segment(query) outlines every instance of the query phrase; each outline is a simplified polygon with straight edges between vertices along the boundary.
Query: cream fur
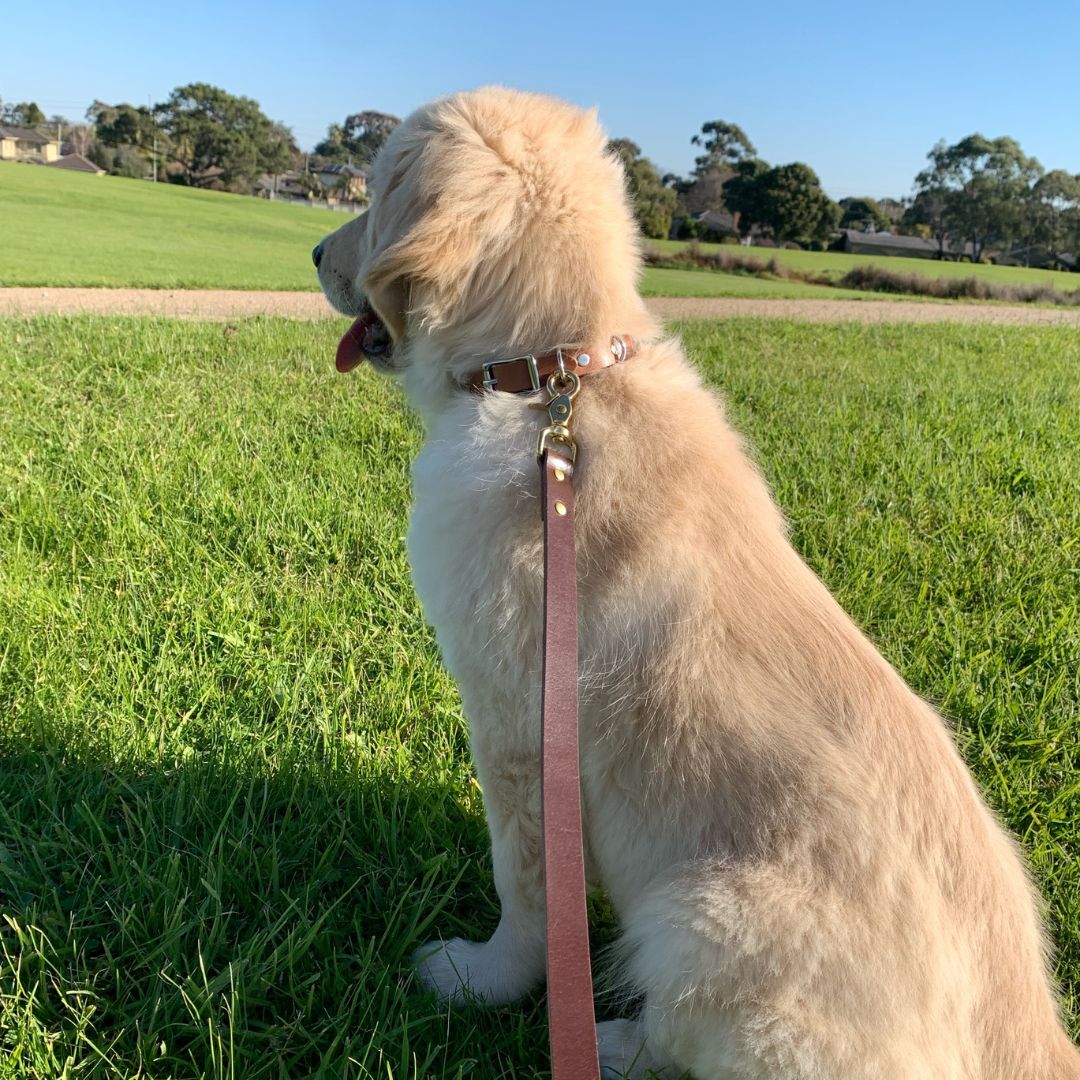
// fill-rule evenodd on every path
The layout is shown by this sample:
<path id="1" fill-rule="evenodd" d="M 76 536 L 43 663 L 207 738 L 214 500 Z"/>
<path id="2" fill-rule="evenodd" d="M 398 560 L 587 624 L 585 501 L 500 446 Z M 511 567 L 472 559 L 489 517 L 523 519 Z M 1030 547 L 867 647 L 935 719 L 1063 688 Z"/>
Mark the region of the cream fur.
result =
<path id="1" fill-rule="evenodd" d="M 638 249 L 621 172 L 593 115 L 548 98 L 490 87 L 425 106 L 397 129 L 375 164 L 370 212 L 328 237 L 319 276 L 332 303 L 352 314 L 367 296 L 396 338 L 393 368 L 425 422 L 428 438 L 415 466 L 409 549 L 415 583 L 469 716 L 474 757 L 487 808 L 502 918 L 490 941 L 434 943 L 418 957 L 420 976 L 444 998 L 509 1002 L 542 982 L 544 931 L 538 809 L 541 540 L 534 444 L 540 419 L 523 397 L 462 391 L 459 380 L 484 360 L 631 333 L 647 344 L 630 363 L 587 378 L 576 402 L 582 769 L 588 872 L 609 894 L 623 925 L 622 976 L 644 1002 L 638 1017 L 597 1027 L 605 1075 L 681 1074 L 728 1080 L 1080 1080 L 1080 1057 L 1062 1031 L 1049 981 L 1035 897 L 1015 847 L 988 811 L 937 715 L 903 683 L 792 549 L 770 493 L 675 340 L 662 335 L 637 296 Z"/>

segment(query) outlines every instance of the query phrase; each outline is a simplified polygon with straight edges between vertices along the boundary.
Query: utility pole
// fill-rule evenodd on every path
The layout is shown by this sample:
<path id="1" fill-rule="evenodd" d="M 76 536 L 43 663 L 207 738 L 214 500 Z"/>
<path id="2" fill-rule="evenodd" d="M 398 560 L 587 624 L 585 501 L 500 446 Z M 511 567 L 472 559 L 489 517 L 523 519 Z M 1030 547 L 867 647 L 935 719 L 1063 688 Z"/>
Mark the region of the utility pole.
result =
<path id="1" fill-rule="evenodd" d="M 158 150 L 157 148 L 158 140 L 156 120 L 153 116 L 153 108 L 150 95 L 147 95 L 147 111 L 154 123 L 153 149 L 152 152 L 152 174 L 153 182 L 157 184 L 158 176 Z"/>

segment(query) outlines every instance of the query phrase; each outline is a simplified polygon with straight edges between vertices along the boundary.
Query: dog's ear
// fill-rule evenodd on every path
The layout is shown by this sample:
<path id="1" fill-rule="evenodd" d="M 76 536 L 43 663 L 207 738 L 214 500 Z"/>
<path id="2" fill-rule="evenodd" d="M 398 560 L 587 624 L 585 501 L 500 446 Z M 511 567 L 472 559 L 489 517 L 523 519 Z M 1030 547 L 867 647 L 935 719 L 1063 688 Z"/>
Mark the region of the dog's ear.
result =
<path id="1" fill-rule="evenodd" d="M 409 309 L 409 294 L 408 279 L 394 260 L 383 255 L 375 258 L 368 270 L 361 275 L 361 284 L 368 299 L 375 311 L 389 330 L 395 342 L 404 337 L 406 330 L 406 320 Z"/>
<path id="2" fill-rule="evenodd" d="M 466 292 L 483 263 L 501 254 L 504 249 L 510 222 L 500 227 L 497 214 L 484 213 L 478 208 L 458 203 L 452 198 L 436 199 L 420 210 L 406 232 L 382 251 L 376 251 L 362 270 L 361 283 L 375 309 L 396 338 L 404 335 L 407 315 L 419 317 L 429 328 L 444 324 Z"/>
<path id="3" fill-rule="evenodd" d="M 517 172 L 497 156 L 472 128 L 459 122 L 453 126 L 432 117 L 396 145 L 372 210 L 371 245 L 360 274 L 361 285 L 381 318 L 397 338 L 404 334 L 408 315 L 418 318 L 431 328 L 445 323 L 478 277 L 507 251 L 521 228 L 515 211 L 521 196 L 521 180 Z"/>

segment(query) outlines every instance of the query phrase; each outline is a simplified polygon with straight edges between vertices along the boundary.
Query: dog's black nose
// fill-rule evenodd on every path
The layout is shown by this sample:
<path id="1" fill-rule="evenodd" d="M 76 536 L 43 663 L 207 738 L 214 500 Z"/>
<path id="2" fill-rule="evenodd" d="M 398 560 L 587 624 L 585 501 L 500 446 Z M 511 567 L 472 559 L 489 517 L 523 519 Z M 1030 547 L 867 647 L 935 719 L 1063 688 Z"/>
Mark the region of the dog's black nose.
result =
<path id="1" fill-rule="evenodd" d="M 312 261 L 317 269 L 319 265 L 323 254 L 323 243 L 321 242 L 312 250 Z"/>

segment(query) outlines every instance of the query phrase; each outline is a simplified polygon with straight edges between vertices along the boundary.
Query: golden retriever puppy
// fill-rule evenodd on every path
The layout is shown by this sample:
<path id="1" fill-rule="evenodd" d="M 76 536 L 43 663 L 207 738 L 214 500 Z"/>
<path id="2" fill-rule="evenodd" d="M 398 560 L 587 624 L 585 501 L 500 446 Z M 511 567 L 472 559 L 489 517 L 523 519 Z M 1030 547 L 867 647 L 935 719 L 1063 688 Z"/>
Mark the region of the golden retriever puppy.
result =
<path id="1" fill-rule="evenodd" d="M 545 971 L 539 784 L 542 558 L 535 443 L 544 415 L 528 408 L 543 395 L 473 391 L 466 384 L 483 362 L 633 335 L 642 345 L 631 360 L 584 377 L 575 407 L 583 799 L 587 873 L 610 896 L 622 924 L 621 977 L 641 1002 L 637 1015 L 596 1028 L 606 1076 L 689 1073 L 700 1080 L 1079 1080 L 1080 1058 L 1060 1024 L 1033 890 L 1016 848 L 988 810 L 936 713 L 907 687 L 793 550 L 768 489 L 676 340 L 662 333 L 637 295 L 638 239 L 619 166 L 593 114 L 543 96 L 487 87 L 421 108 L 395 131 L 373 166 L 370 210 L 329 236 L 315 252 L 321 283 L 334 307 L 358 318 L 338 352 L 342 370 L 367 356 L 398 379 L 426 426 L 426 443 L 416 462 L 408 546 L 416 587 L 463 698 L 490 828 L 501 920 L 488 942 L 438 941 L 418 954 L 419 976 L 443 999 L 505 1003 L 538 986 Z"/>

